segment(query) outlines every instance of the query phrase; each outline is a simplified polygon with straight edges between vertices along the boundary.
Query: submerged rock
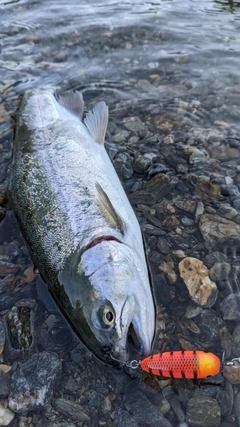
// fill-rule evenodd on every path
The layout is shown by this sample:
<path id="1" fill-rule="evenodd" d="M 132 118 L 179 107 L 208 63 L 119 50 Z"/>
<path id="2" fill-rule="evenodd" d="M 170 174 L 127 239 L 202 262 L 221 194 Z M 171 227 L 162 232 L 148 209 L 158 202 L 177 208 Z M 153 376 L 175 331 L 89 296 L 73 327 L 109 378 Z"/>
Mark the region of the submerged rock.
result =
<path id="1" fill-rule="evenodd" d="M 221 242 L 227 239 L 240 239 L 240 225 L 239 225 L 232 221 L 215 214 L 203 214 L 200 220 L 199 224 L 200 230 L 204 239 L 208 241 L 211 240 Z"/>
<path id="2" fill-rule="evenodd" d="M 229 295 L 221 302 L 221 303 L 220 307 L 222 312 L 223 318 L 225 320 L 239 321 L 240 319 L 240 293 L 233 293 Z"/>
<path id="3" fill-rule="evenodd" d="M 48 405 L 52 397 L 54 386 L 61 372 L 61 363 L 58 357 L 55 353 L 43 352 L 42 353 L 34 354 L 29 360 L 18 367 L 12 376 L 11 389 L 9 397 L 9 407 L 14 411 L 18 413 L 22 413 L 37 409 L 42 408 Z"/>
<path id="4" fill-rule="evenodd" d="M 207 427 L 215 427 L 219 425 L 221 420 L 221 411 L 219 406 L 217 400 L 214 399 L 208 396 L 201 396 L 192 398 L 188 401 L 186 419 L 188 423 L 194 426 Z"/>
<path id="5" fill-rule="evenodd" d="M 210 280 L 209 276 L 209 272 L 206 266 L 198 259 L 189 257 L 184 259 L 179 263 L 179 267 L 180 275 L 184 281 L 188 289 L 191 299 L 196 303 L 202 306 L 207 307 L 211 307 L 215 303 L 217 296 L 217 287 L 215 283 Z"/>
<path id="6" fill-rule="evenodd" d="M 13 419 L 15 415 L 10 409 L 4 407 L 4 405 L 0 404 L 0 426 L 6 426 L 10 424 Z"/>
<path id="7" fill-rule="evenodd" d="M 59 398 L 55 400 L 54 405 L 55 409 L 66 417 L 78 422 L 79 421 L 89 421 L 90 419 L 88 415 L 85 412 L 82 406 L 70 400 L 63 398 Z"/>

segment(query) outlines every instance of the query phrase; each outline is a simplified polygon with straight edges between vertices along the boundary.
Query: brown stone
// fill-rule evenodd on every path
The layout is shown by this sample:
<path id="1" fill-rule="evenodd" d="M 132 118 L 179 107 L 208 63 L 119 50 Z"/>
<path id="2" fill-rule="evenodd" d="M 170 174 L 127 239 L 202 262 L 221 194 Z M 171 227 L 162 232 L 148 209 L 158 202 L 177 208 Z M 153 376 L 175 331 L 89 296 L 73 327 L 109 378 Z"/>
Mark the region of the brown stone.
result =
<path id="1" fill-rule="evenodd" d="M 209 277 L 209 272 L 206 266 L 199 259 L 189 257 L 184 259 L 179 263 L 179 267 L 180 275 L 187 287 L 191 298 L 194 302 L 202 306 L 211 307 L 215 303 L 217 296 L 217 288 L 216 283 L 211 281 Z"/>

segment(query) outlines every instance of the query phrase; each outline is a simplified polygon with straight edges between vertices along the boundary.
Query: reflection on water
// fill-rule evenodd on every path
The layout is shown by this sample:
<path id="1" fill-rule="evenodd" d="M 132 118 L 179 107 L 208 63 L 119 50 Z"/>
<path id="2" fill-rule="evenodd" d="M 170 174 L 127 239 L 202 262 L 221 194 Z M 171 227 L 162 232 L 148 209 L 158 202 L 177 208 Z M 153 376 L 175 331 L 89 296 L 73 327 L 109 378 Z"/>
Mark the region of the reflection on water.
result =
<path id="1" fill-rule="evenodd" d="M 81 89 L 88 109 L 101 99 L 109 105 L 110 115 L 106 146 L 142 227 L 152 280 L 157 313 L 154 352 L 183 349 L 200 349 L 215 352 L 220 358 L 224 350 L 227 360 L 240 356 L 239 240 L 240 234 L 240 120 L 240 58 L 239 54 L 240 10 L 238 1 L 185 1 L 169 0 L 153 2 L 127 1 L 19 1 L 0 1 L 0 97 L 0 180 L 6 177 L 6 167 L 10 160 L 14 121 L 12 115 L 18 107 L 21 94 L 27 88 L 49 85 L 62 92 L 72 89 Z M 0 397 L 8 399 L 10 407 L 16 414 L 10 425 L 62 427 L 59 414 L 69 425 L 146 426 L 181 426 L 184 421 L 190 426 L 235 426 L 240 424 L 240 395 L 237 370 L 202 381 L 199 388 L 190 380 L 162 380 L 146 374 L 131 372 L 136 379 L 98 363 L 75 337 L 38 283 L 38 295 L 29 255 L 12 212 L 0 193 L 0 290 L 1 296 L 0 313 L 5 329 L 0 326 L 0 348 L 4 347 L 2 363 L 13 365 L 16 360 L 28 363 L 18 376 L 22 378 L 37 361 L 30 356 L 39 354 L 38 364 L 44 368 L 48 352 L 55 352 L 63 364 L 61 378 L 57 389 L 53 383 L 44 399 L 44 410 L 39 414 L 36 402 L 28 407 L 27 417 L 21 407 L 17 412 L 14 402 L 18 401 L 21 389 L 15 374 L 15 392 L 6 386 Z M 28 374 L 29 387 L 44 390 L 41 380 Z M 191 269 L 183 272 L 182 259 L 199 268 L 194 275 Z M 60 369 L 54 357 L 49 359 L 49 369 Z M 10 344 L 20 339 L 20 346 Z M 3 380 L 8 384 L 9 373 Z"/>

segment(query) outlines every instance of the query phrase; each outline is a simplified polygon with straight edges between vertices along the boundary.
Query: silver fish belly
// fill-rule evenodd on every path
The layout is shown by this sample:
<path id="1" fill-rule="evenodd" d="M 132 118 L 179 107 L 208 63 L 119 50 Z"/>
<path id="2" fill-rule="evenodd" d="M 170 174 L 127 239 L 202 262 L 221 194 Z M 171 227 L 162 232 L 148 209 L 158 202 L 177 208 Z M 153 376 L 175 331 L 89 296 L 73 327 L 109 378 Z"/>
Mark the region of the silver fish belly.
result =
<path id="1" fill-rule="evenodd" d="M 84 104 L 80 92 L 72 92 L 56 99 L 52 90 L 38 89 L 25 92 L 18 112 L 12 164 L 10 168 L 7 193 L 30 251 L 33 261 L 61 309 L 75 329 L 80 337 L 96 356 L 108 363 L 112 362 L 112 357 L 124 361 L 129 357 L 129 337 L 131 336 L 136 350 L 143 356 L 150 354 L 155 324 L 155 314 L 154 307 L 139 224 L 104 147 L 104 142 L 108 119 L 108 109 L 104 102 L 99 103 L 82 119 Z"/>

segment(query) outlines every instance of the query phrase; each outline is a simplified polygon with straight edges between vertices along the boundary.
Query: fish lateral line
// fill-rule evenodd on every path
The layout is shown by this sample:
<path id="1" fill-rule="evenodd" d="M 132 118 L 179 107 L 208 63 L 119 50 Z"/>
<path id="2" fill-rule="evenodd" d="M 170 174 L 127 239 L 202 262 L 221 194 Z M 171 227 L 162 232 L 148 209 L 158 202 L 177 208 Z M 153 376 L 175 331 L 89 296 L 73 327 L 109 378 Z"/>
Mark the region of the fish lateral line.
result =
<path id="1" fill-rule="evenodd" d="M 221 371 L 221 362 L 218 356 L 210 352 L 206 352 L 201 350 L 182 350 L 178 351 L 165 352 L 151 355 L 141 360 L 133 360 L 124 363 L 118 360 L 121 363 L 125 364 L 126 367 L 133 369 L 141 368 L 143 370 L 154 375 L 170 378 L 194 379 L 202 379 L 216 375 Z"/>

